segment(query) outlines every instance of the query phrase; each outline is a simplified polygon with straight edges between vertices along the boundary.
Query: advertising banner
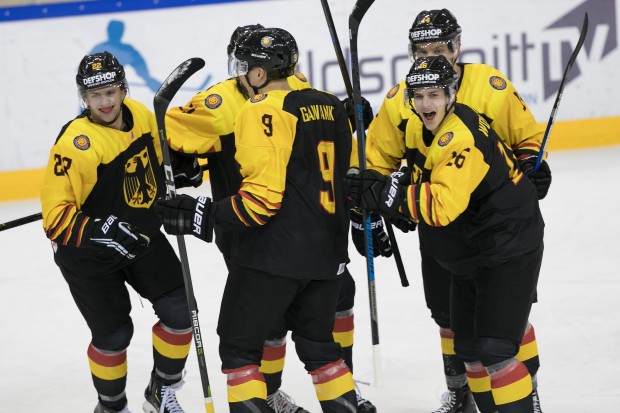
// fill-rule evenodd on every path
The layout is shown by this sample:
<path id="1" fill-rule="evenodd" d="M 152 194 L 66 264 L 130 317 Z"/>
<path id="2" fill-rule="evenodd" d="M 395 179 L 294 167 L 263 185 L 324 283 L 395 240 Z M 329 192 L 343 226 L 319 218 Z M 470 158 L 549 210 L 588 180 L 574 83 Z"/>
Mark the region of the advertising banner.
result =
<path id="1" fill-rule="evenodd" d="M 256 23 L 287 29 L 297 40 L 300 51 L 299 68 L 315 87 L 345 97 L 345 90 L 320 2 L 304 0 L 228 1 L 205 0 L 151 1 L 137 0 L 130 2 L 100 1 L 25 7 L 0 8 L 0 120 L 2 140 L 0 155 L 0 172 L 41 169 L 45 166 L 50 148 L 63 126 L 80 112 L 75 77 L 78 63 L 85 54 L 106 50 L 115 54 L 126 69 L 131 97 L 151 107 L 154 92 L 172 69 L 185 59 L 196 56 L 204 58 L 207 66 L 191 78 L 175 98 L 174 104 L 183 104 L 194 94 L 228 77 L 226 47 L 232 32 L 237 26 Z M 386 92 L 405 76 L 411 64 L 408 55 L 408 32 L 415 17 L 423 8 L 447 8 L 454 13 L 463 29 L 461 61 L 486 63 L 496 67 L 511 80 L 540 123 L 547 121 L 568 59 L 578 40 L 585 12 L 589 14 L 589 34 L 570 74 L 558 114 L 558 135 L 562 133 L 561 121 L 569 121 L 572 132 L 576 121 L 590 135 L 581 137 L 587 145 L 606 144 L 609 137 L 601 127 L 615 126 L 620 115 L 620 105 L 616 101 L 620 91 L 617 0 L 563 0 L 543 1 L 529 0 L 501 3 L 492 0 L 427 2 L 381 0 L 374 3 L 360 26 L 359 45 L 362 93 L 377 111 Z M 331 0 L 330 5 L 341 44 L 348 61 L 348 19 L 354 0 Z M 550 143 L 561 146 L 562 136 L 554 136 Z M 614 136 L 610 143 L 620 143 L 620 137 Z"/>

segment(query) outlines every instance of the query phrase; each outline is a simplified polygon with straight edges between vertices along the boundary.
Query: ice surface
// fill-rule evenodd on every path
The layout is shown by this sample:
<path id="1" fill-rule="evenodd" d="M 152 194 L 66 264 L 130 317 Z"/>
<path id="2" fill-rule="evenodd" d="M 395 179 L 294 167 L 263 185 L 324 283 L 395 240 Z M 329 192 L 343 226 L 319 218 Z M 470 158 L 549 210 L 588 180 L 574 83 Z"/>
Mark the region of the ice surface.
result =
<path id="1" fill-rule="evenodd" d="M 545 253 L 538 291 L 539 303 L 534 306 L 530 319 L 536 330 L 540 352 L 539 391 L 544 412 L 588 412 L 615 411 L 620 401 L 620 364 L 617 351 L 620 345 L 620 146 L 608 148 L 552 153 L 549 160 L 553 173 L 553 183 L 548 197 L 541 203 L 546 224 Z M 92 384 L 86 354 L 90 338 L 88 329 L 72 300 L 65 282 L 53 261 L 52 251 L 39 222 L 0 232 L 0 412 L 91 412 L 96 403 L 96 394 Z M 445 389 L 437 328 L 426 309 L 421 285 L 417 234 L 399 234 L 398 240 L 411 286 L 402 289 L 393 259 L 377 259 L 375 269 L 384 384 L 383 388 L 361 385 L 363 395 L 377 406 L 380 413 L 428 413 L 438 406 L 440 396 Z M 216 411 L 227 411 L 225 377 L 220 371 L 215 330 L 219 305 L 226 274 L 225 265 L 215 245 L 186 237 L 213 395 Z M 127 392 L 131 411 L 141 412 L 142 396 L 152 365 L 151 328 L 156 319 L 149 302 L 142 300 L 132 291 L 135 332 L 128 354 L 128 373 Z M 351 272 L 357 282 L 354 359 L 356 380 L 373 383 L 373 374 L 365 262 L 351 245 Z M 283 388 L 301 405 L 313 412 L 320 412 L 310 379 L 299 362 L 290 339 Z M 193 347 L 187 365 L 186 385 L 177 395 L 186 412 L 204 412 L 201 384 Z M 38 200 L 0 204 L 0 223 L 41 211 Z M 209 191 L 208 185 L 190 192 Z"/>

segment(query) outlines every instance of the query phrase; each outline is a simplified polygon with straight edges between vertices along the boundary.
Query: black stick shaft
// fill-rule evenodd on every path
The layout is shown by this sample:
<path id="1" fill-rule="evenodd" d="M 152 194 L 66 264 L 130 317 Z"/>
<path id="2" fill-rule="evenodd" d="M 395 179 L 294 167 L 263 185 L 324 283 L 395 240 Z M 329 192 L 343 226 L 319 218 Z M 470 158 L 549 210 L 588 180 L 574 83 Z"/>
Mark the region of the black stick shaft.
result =
<path id="1" fill-rule="evenodd" d="M 34 214 L 3 223 L 0 223 L 0 231 L 6 230 L 36 221 L 42 219 L 42 213 L 39 212 Z"/>
<path id="2" fill-rule="evenodd" d="M 355 113 L 358 144 L 358 155 L 359 167 L 362 171 L 366 169 L 365 140 L 365 130 L 363 122 L 363 117 L 357 41 L 359 26 L 364 15 L 375 0 L 358 0 L 349 18 L 349 29 L 351 56 L 351 63 L 353 99 L 356 109 Z M 365 225 L 366 243 L 366 254 L 368 285 L 370 308 L 370 319 L 373 348 L 373 362 L 374 382 L 376 387 L 381 387 L 383 383 L 382 374 L 378 322 L 378 317 L 372 243 L 372 234 L 370 218 L 369 214 L 367 210 L 362 210 Z"/>
<path id="3" fill-rule="evenodd" d="M 163 163 L 165 174 L 167 198 L 174 198 L 177 194 L 171 165 L 171 161 L 165 127 L 165 114 L 168 106 L 173 97 L 185 81 L 197 71 L 204 67 L 205 63 L 201 58 L 191 58 L 179 65 L 167 78 L 156 93 L 154 99 L 154 108 L 163 159 Z M 177 239 L 185 287 L 190 315 L 192 322 L 193 338 L 197 355 L 206 413 L 214 413 L 214 409 L 203 344 L 203 338 L 201 333 L 197 306 L 191 276 L 185 240 L 181 234 Z"/>
<path id="4" fill-rule="evenodd" d="M 567 63 L 554 103 L 546 128 L 542 141 L 541 146 L 534 169 L 534 173 L 537 172 L 543 157 L 552 128 L 563 93 L 564 88 L 567 81 L 568 75 L 583 45 L 588 29 L 588 14 L 585 13 L 584 19 L 579 39 L 574 50 Z"/>
<path id="5" fill-rule="evenodd" d="M 330 34 L 341 73 L 344 81 L 347 92 L 349 98 L 353 99 L 353 86 L 348 71 L 333 20 L 329 5 L 327 0 L 321 0 L 322 6 Z M 392 247 L 401 283 L 405 287 L 409 285 L 409 284 L 395 236 L 391 224 L 388 220 L 384 220 L 388 233 Z"/>
<path id="6" fill-rule="evenodd" d="M 394 256 L 397 257 L 396 262 L 402 286 L 404 287 L 408 287 L 409 283 L 407 278 L 403 264 L 402 259 L 400 259 L 400 253 L 397 242 L 392 242 L 393 239 L 395 241 L 396 239 L 392 225 L 389 221 L 385 220 L 385 226 L 391 241 L 391 244 Z"/>

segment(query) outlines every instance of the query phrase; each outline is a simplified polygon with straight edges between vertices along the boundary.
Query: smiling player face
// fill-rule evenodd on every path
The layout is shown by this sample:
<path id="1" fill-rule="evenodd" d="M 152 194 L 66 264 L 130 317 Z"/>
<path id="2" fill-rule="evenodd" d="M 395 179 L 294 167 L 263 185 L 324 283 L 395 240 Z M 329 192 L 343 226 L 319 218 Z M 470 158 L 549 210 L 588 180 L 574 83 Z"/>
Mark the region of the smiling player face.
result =
<path id="1" fill-rule="evenodd" d="M 125 91 L 119 84 L 83 92 L 83 101 L 90 110 L 90 118 L 97 123 L 107 126 L 115 127 L 120 130 L 120 124 L 122 124 L 122 120 L 120 116 L 122 103 L 126 95 Z"/>

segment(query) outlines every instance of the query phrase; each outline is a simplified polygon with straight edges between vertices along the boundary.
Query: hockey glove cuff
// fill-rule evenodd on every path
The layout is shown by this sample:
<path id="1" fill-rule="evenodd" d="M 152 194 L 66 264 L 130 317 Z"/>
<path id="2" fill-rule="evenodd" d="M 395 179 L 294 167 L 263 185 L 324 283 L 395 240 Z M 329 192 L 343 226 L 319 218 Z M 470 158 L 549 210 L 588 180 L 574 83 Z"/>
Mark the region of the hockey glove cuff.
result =
<path id="1" fill-rule="evenodd" d="M 111 215 L 104 219 L 94 219 L 89 229 L 90 237 L 90 245 L 101 253 L 107 255 L 112 259 L 121 257 L 130 260 L 134 258 L 148 247 L 150 241 L 149 237 L 141 233 L 138 227 L 128 223 L 120 221 L 116 216 Z"/>
<path id="2" fill-rule="evenodd" d="M 157 212 L 166 232 L 172 235 L 180 235 L 191 234 L 207 242 L 212 242 L 215 223 L 214 215 L 217 204 L 212 202 L 210 198 L 203 196 L 195 198 L 185 194 L 182 194 L 172 199 L 166 200 L 162 199 L 157 201 L 156 208 Z"/>
<path id="3" fill-rule="evenodd" d="M 382 218 L 378 212 L 372 211 L 370 214 L 372 238 L 373 257 L 381 256 L 388 257 L 392 256 L 392 251 L 389 238 L 384 229 L 384 224 Z M 355 246 L 360 255 L 365 256 L 366 242 L 365 238 L 363 217 L 362 212 L 356 209 L 351 209 L 351 227 L 352 239 Z"/>
<path id="4" fill-rule="evenodd" d="M 411 182 L 411 169 L 407 167 L 403 167 L 398 171 L 393 173 L 387 178 L 387 182 L 381 193 L 380 204 L 380 208 L 384 216 L 391 218 L 409 218 L 407 215 L 406 199 L 407 195 L 407 189 Z M 404 210 L 405 215 L 402 214 Z"/>

